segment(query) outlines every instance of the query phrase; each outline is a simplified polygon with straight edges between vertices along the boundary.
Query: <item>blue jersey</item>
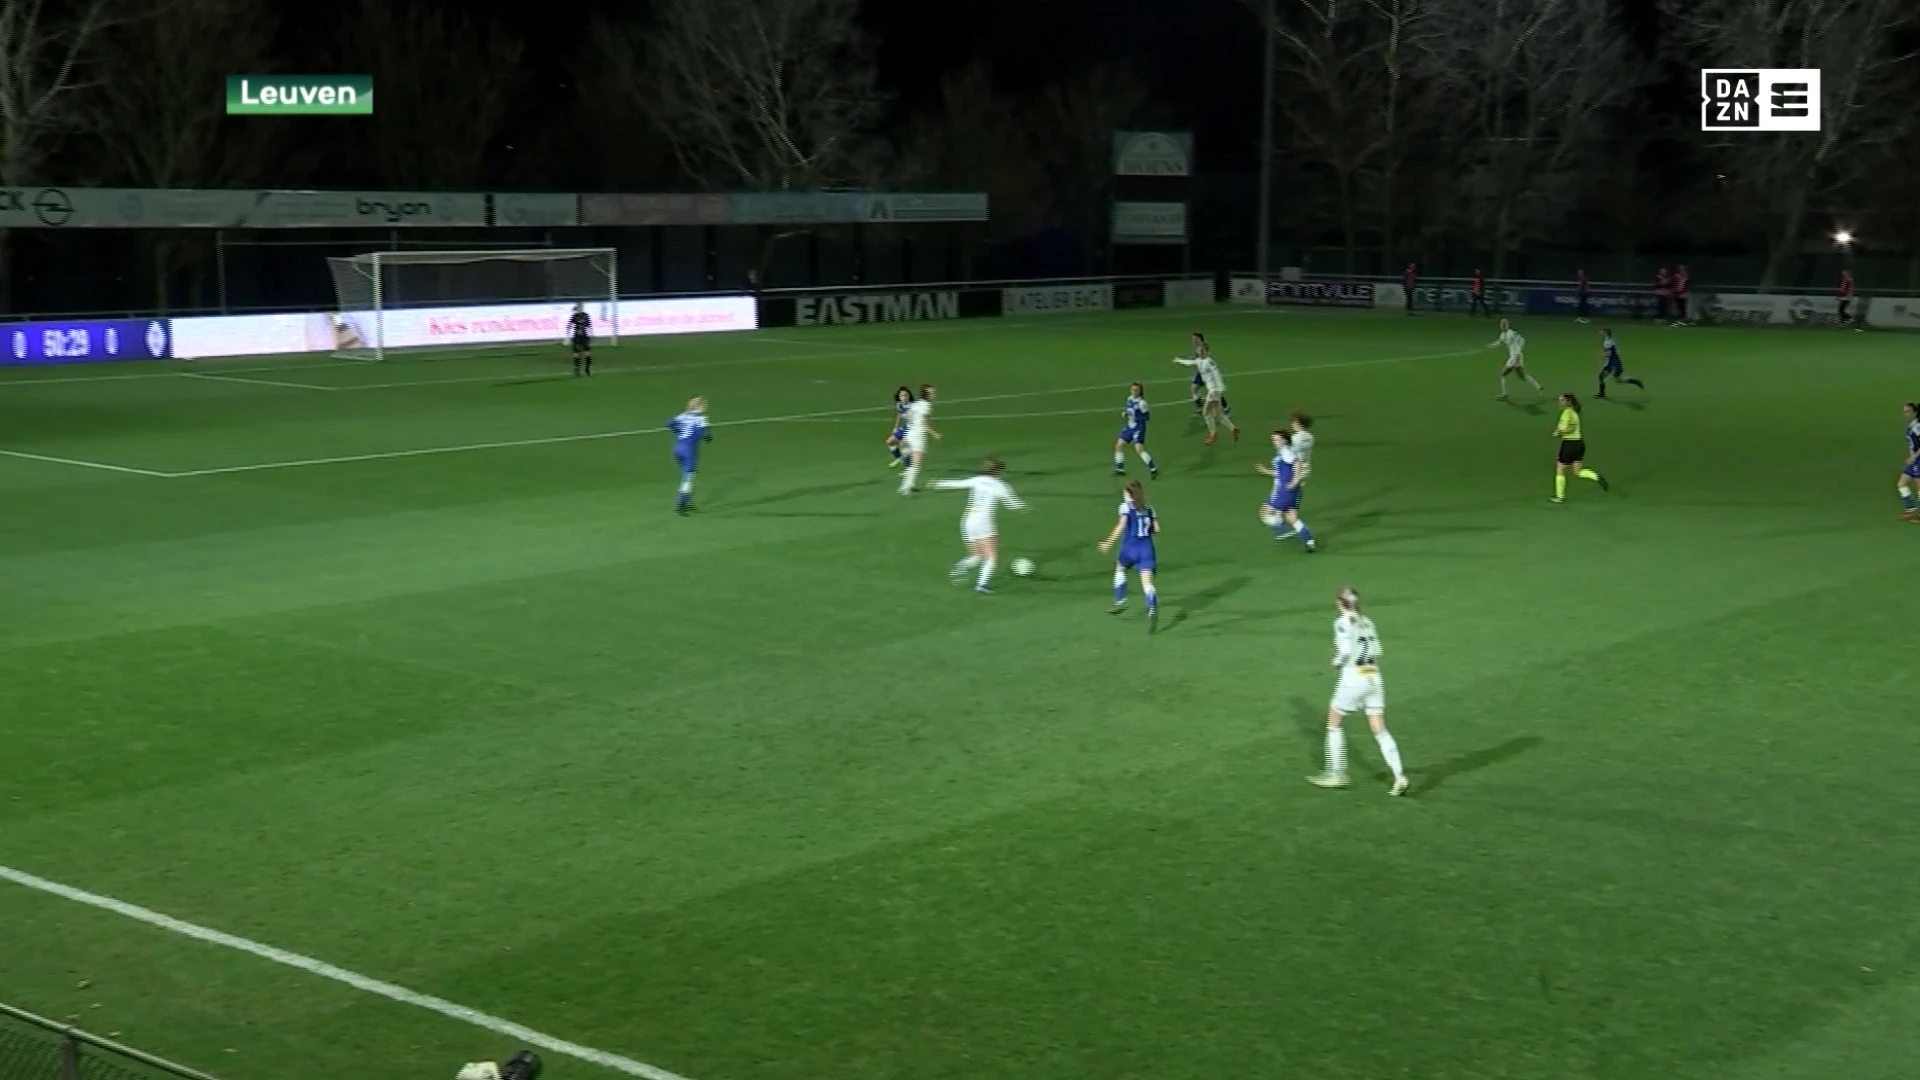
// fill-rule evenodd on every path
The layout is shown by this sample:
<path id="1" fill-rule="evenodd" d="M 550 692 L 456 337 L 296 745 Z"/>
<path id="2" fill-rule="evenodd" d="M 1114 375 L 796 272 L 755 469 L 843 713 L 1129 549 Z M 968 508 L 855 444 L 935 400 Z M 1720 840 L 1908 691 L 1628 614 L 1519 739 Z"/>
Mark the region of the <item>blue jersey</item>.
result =
<path id="1" fill-rule="evenodd" d="M 1144 444 L 1147 426 L 1150 416 L 1150 404 L 1142 397 L 1129 395 L 1123 410 L 1123 428 L 1119 437 L 1124 441 Z"/>
<path id="2" fill-rule="evenodd" d="M 1624 368 L 1618 351 L 1617 340 L 1610 334 L 1603 338 L 1602 342 L 1604 363 L 1604 370 L 1617 373 L 1623 372 Z"/>
<path id="3" fill-rule="evenodd" d="M 699 447 L 702 443 L 711 441 L 711 432 L 706 415 L 699 412 L 685 411 L 669 420 L 667 426 L 674 436 L 674 457 L 684 471 L 691 472 L 696 468 Z"/>
<path id="4" fill-rule="evenodd" d="M 908 425 L 908 413 L 911 402 L 896 402 L 896 423 L 891 436 L 895 439 L 904 439 Z"/>
<path id="5" fill-rule="evenodd" d="M 1920 459 L 1913 459 L 1913 455 L 1920 453 L 1920 418 L 1908 422 L 1905 433 L 1910 463 L 1903 469 L 1904 475 L 1920 479 Z"/>
<path id="6" fill-rule="evenodd" d="M 1291 447 L 1283 447 L 1275 454 L 1271 465 L 1274 475 L 1274 486 L 1267 505 L 1274 510 L 1295 509 L 1298 504 L 1298 490 L 1292 486 L 1295 475 L 1297 458 Z"/>
<path id="7" fill-rule="evenodd" d="M 1156 512 L 1150 508 L 1139 508 L 1129 501 L 1122 501 L 1118 512 L 1124 519 L 1118 562 L 1124 568 L 1150 571 L 1156 569 L 1154 534 L 1157 522 Z"/>

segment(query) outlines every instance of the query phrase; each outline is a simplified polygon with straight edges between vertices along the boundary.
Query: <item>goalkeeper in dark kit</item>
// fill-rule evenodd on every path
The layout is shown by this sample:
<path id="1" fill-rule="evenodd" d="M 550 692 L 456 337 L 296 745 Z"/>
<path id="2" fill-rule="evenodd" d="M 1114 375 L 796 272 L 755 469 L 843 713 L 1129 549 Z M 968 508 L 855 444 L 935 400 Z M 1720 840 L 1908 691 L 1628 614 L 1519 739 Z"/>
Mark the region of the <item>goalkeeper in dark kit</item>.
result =
<path id="1" fill-rule="evenodd" d="M 591 344 L 591 320 L 582 303 L 576 303 L 567 323 L 574 375 L 591 374 L 592 363 Z"/>

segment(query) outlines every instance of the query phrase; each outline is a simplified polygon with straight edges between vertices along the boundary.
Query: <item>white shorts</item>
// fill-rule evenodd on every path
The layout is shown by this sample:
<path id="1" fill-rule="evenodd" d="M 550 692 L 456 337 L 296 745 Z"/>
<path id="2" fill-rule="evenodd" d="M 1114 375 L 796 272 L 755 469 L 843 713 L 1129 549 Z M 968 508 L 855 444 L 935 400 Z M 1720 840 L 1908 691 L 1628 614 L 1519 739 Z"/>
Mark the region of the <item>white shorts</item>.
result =
<path id="1" fill-rule="evenodd" d="M 1206 390 L 1206 399 L 1216 401 L 1222 399 L 1225 393 L 1224 387 L 1208 387 Z"/>
<path id="2" fill-rule="evenodd" d="M 1511 355 L 1507 361 L 1503 370 L 1509 371 L 1524 368 L 1525 364 L 1525 360 L 1524 355 Z"/>
<path id="3" fill-rule="evenodd" d="M 909 431 L 901 442 L 910 453 L 923 453 L 927 444 L 927 437 L 925 433 L 916 433 Z"/>
<path id="4" fill-rule="evenodd" d="M 997 538 L 997 531 L 995 520 L 989 515 L 970 515 L 964 517 L 961 526 L 963 540 L 969 544 L 985 540 Z"/>
<path id="5" fill-rule="evenodd" d="M 1331 710 L 1344 714 L 1363 712 L 1370 716 L 1383 715 L 1385 710 L 1384 685 L 1377 667 L 1347 666 L 1341 672 L 1330 703 Z"/>

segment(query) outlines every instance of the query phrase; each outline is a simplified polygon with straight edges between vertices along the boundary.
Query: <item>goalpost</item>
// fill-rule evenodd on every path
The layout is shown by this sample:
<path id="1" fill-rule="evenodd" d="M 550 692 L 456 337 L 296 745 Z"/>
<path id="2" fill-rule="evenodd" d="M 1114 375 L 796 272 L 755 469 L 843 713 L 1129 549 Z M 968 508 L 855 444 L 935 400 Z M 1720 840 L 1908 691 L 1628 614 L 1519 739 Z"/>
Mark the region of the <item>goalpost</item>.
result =
<path id="1" fill-rule="evenodd" d="M 583 304 L 593 323 L 594 338 L 618 344 L 617 250 L 611 248 L 537 249 L 450 251 L 387 251 L 327 259 L 336 289 L 337 310 L 333 317 L 336 356 L 377 361 L 398 349 L 463 348 L 563 341 L 573 304 Z M 468 313 L 480 319 L 476 327 L 456 309 L 493 309 Z"/>

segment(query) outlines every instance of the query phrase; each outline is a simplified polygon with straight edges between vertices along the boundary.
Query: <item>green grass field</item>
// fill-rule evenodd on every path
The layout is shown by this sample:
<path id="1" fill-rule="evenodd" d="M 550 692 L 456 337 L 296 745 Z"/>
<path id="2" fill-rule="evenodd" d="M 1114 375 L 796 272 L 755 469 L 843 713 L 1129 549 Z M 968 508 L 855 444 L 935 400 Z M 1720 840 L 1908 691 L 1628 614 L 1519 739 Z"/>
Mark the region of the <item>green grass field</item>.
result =
<path id="1" fill-rule="evenodd" d="M 363 365 L 294 361 L 12 371 L 1 382 L 0 865 L 304 955 L 699 1080 L 1875 1079 L 1911 1076 L 1920 1046 L 1920 731 L 1914 727 L 1920 529 L 1898 520 L 1899 402 L 1920 395 L 1912 337 L 1622 326 L 1624 356 L 1651 394 L 1587 404 L 1589 454 L 1615 490 L 1580 484 L 1551 506 L 1552 411 L 1499 403 L 1484 321 L 1227 310 L 646 339 L 607 352 L 593 380 L 562 378 L 558 355 L 490 354 Z M 238 1080 L 434 1079 L 516 1044 L 482 1028 L 35 889 L 0 880 L 0 998 Z M 1033 509 L 1004 523 L 1004 546 L 1042 569 L 986 598 L 949 586 L 961 497 L 898 497 L 882 446 L 892 387 L 927 380 L 942 390 L 929 475 L 961 475 L 993 451 Z M 1359 586 L 1385 640 L 1391 719 L 1417 788 L 1393 801 L 1371 739 L 1355 737 L 1356 788 L 1315 790 L 1335 589 Z M 1127 381 L 1154 380 L 1163 629 L 1109 615 L 1110 450 Z M 1320 419 L 1309 513 L 1322 551 L 1275 544 L 1257 522 L 1265 432 L 1296 406 Z M 1246 434 L 1238 446 L 1201 447 L 1172 357 L 1194 325 L 1208 329 Z M 698 392 L 718 422 L 693 519 L 676 519 L 665 419 Z M 1592 391 L 1590 328 L 1534 319 L 1528 354 L 1549 390 Z M 615 1072 L 548 1052 L 547 1080 L 608 1080 Z"/>

